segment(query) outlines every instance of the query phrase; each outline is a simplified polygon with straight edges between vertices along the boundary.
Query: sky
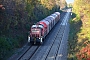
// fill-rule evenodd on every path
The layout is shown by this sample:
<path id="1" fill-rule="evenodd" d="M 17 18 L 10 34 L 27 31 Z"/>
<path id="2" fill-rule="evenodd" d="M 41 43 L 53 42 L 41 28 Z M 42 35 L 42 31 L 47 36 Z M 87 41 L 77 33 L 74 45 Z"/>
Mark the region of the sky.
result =
<path id="1" fill-rule="evenodd" d="M 73 3 L 75 1 L 73 0 L 66 0 L 67 3 Z"/>

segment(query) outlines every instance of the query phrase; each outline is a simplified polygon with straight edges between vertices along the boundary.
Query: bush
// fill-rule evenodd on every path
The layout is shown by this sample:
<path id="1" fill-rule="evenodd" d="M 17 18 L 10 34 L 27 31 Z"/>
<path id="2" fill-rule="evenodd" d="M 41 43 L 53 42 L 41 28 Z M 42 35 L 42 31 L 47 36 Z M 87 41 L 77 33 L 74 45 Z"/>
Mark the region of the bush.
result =
<path id="1" fill-rule="evenodd" d="M 25 37 L 27 36 L 19 35 L 18 37 L 17 35 L 17 39 L 19 46 L 19 47 L 23 46 L 26 41 Z"/>
<path id="2" fill-rule="evenodd" d="M 7 54 L 7 52 L 11 50 L 11 46 L 10 45 L 6 39 L 5 37 L 0 37 L 0 60 L 4 59 Z"/>

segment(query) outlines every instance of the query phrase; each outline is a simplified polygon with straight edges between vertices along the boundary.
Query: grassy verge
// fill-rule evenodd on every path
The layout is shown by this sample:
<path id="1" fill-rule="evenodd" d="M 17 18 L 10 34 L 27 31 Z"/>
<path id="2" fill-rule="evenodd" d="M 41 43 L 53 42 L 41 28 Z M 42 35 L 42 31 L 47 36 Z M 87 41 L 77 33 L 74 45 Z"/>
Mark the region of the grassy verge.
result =
<path id="1" fill-rule="evenodd" d="M 20 36 L 18 36 L 17 38 L 14 38 L 9 36 L 8 38 L 7 36 L 0 36 L 0 60 L 7 60 L 9 56 L 10 57 L 11 55 L 15 53 L 16 49 L 17 49 L 22 46 L 21 45 L 23 45 L 22 43 L 24 43 L 24 39 L 25 37 L 24 37 L 20 35 Z M 21 43 L 21 42 L 23 42 Z"/>
<path id="2" fill-rule="evenodd" d="M 68 60 L 77 60 L 76 56 L 77 50 L 78 52 L 77 47 L 78 49 L 77 44 L 77 40 L 78 36 L 77 35 L 80 31 L 81 33 L 81 28 L 82 24 L 81 20 L 78 20 L 78 18 L 75 18 L 75 14 L 73 12 L 72 19 L 70 21 L 70 30 L 69 34 L 68 47 Z M 74 18 L 74 19 L 73 20 L 73 18 Z"/>

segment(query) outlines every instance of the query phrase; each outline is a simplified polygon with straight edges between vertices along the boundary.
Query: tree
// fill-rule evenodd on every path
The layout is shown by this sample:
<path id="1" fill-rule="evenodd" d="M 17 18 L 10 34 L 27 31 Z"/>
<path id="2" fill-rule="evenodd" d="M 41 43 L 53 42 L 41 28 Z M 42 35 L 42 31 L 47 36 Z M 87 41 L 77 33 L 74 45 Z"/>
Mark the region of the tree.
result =
<path id="1" fill-rule="evenodd" d="M 76 12 L 77 17 L 81 18 L 77 20 L 81 20 L 82 22 L 82 26 L 81 31 L 78 35 L 78 41 L 81 40 L 84 42 L 82 46 L 79 47 L 82 48 L 77 50 L 79 50 L 77 54 L 78 54 L 77 58 L 79 59 L 83 59 L 84 58 L 86 60 L 88 60 L 86 59 L 90 57 L 90 53 L 89 55 L 90 52 L 88 52 L 90 50 L 89 46 L 90 42 L 90 27 L 89 29 L 90 25 L 90 0 L 75 0 L 73 8 L 75 10 L 73 10 L 75 14 Z M 87 52 L 85 52 L 86 50 Z M 86 42 L 87 42 L 87 43 L 86 44 Z M 79 44 L 79 43 L 78 42 L 78 44 Z M 80 54 L 80 52 L 81 52 L 81 53 Z"/>

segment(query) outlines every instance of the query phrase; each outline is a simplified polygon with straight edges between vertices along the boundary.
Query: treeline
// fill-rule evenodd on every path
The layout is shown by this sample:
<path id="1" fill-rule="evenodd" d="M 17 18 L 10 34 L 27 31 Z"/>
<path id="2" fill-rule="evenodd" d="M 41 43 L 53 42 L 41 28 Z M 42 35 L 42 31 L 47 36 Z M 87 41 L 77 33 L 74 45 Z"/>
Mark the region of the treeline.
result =
<path id="1" fill-rule="evenodd" d="M 10 52 L 16 48 L 23 46 L 25 43 L 26 41 L 27 43 L 27 36 L 29 29 L 30 31 L 30 26 L 35 23 L 41 20 L 47 16 L 55 12 L 56 11 L 60 11 L 60 7 L 65 8 L 66 6 L 66 2 L 65 0 L 59 1 L 61 0 L 0 0 L 0 4 L 2 4 L 4 6 L 5 10 L 2 10 L 1 8 L 0 13 L 0 60 L 3 60 L 1 59 L 5 60 L 5 57 L 11 55 L 12 53 Z M 62 6 L 59 5 L 62 4 Z"/>
<path id="2" fill-rule="evenodd" d="M 71 59 L 76 60 L 90 60 L 90 0 L 75 0 L 73 6 L 73 13 L 74 11 L 73 16 L 73 20 L 71 22 L 72 26 L 73 26 L 71 30 L 73 31 L 70 33 L 72 35 L 70 39 L 72 39 L 69 41 L 73 42 L 68 44 L 70 45 L 69 48 L 72 49 L 68 52 L 70 53 L 69 58 L 71 57 Z"/>

